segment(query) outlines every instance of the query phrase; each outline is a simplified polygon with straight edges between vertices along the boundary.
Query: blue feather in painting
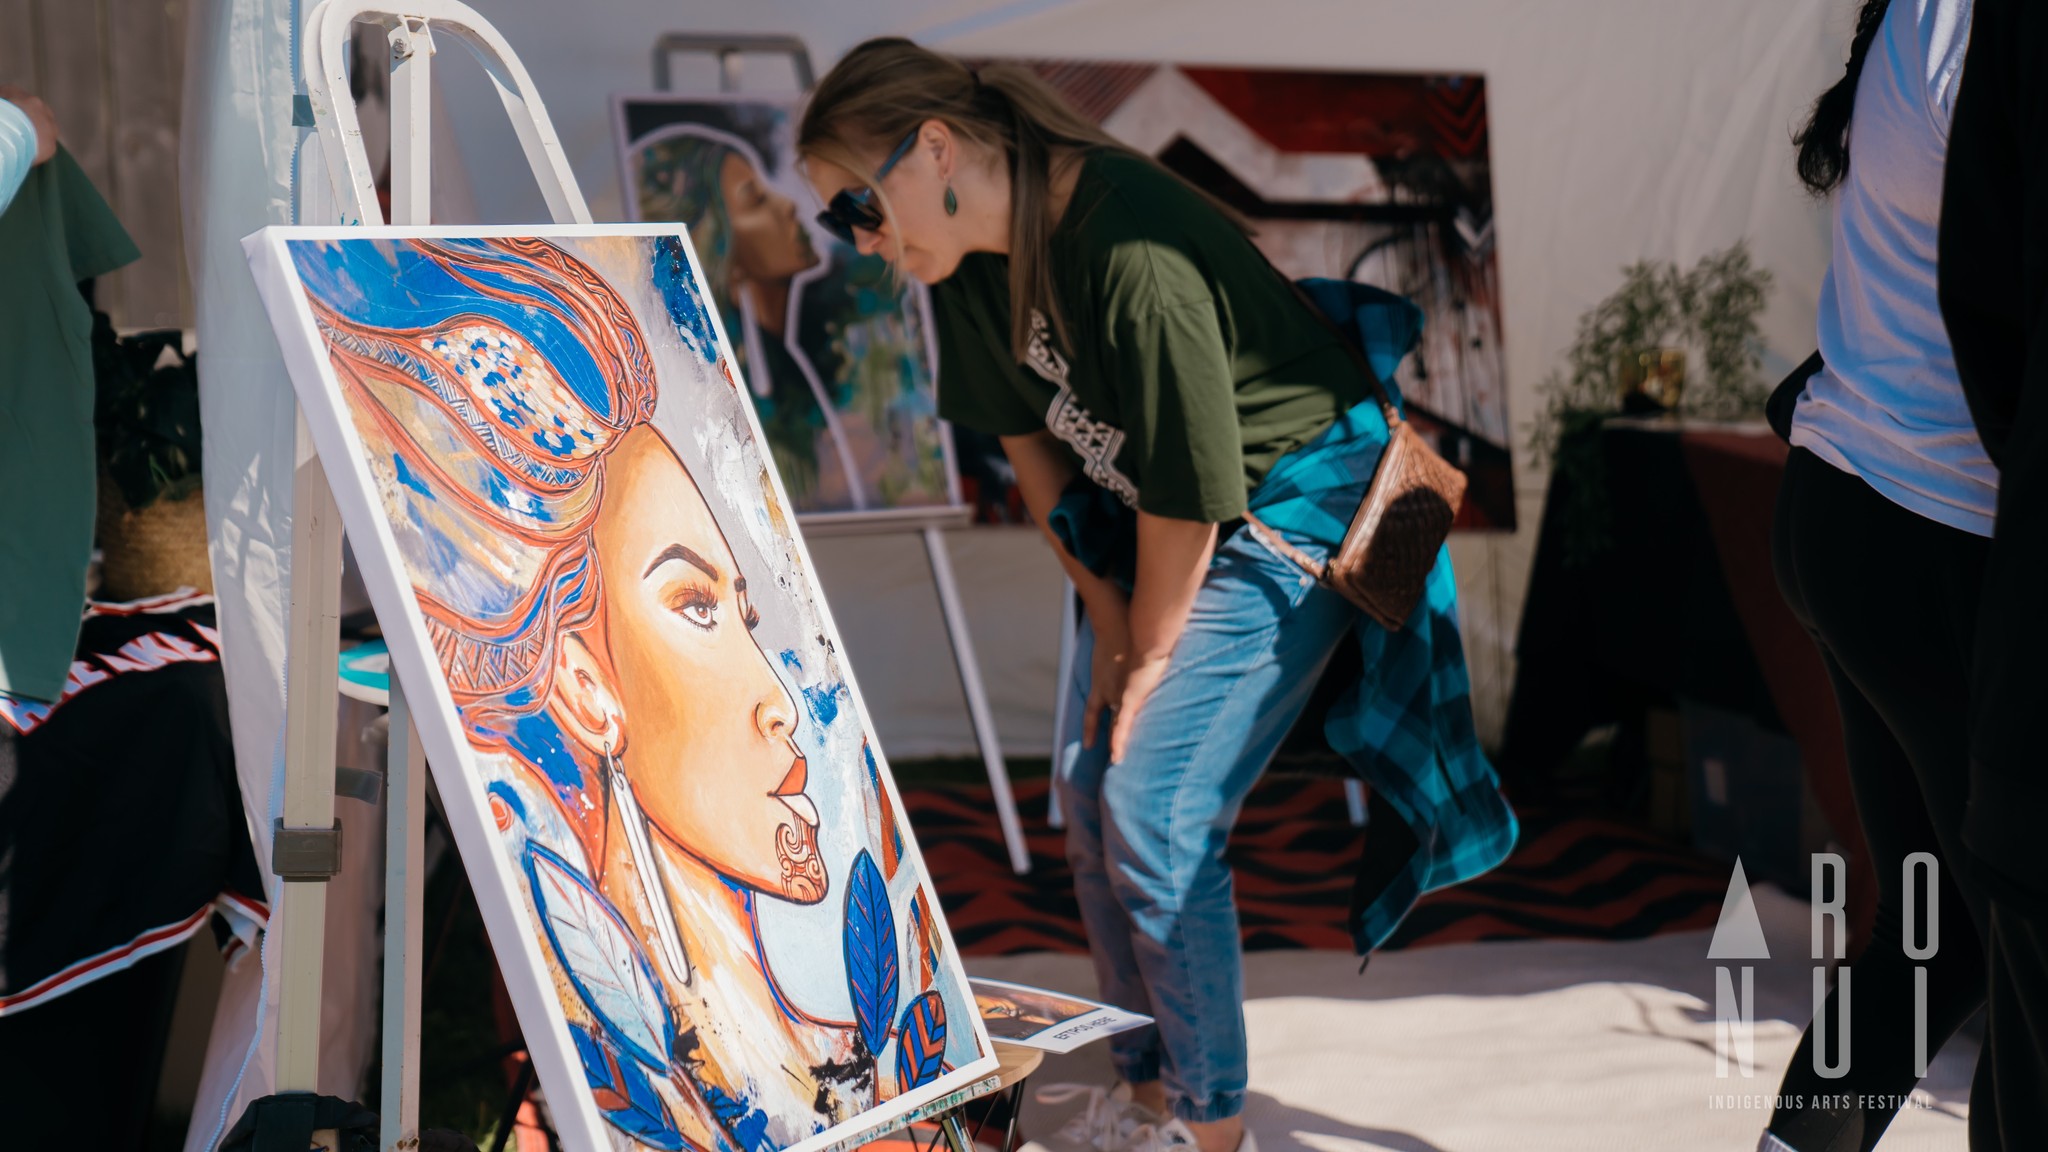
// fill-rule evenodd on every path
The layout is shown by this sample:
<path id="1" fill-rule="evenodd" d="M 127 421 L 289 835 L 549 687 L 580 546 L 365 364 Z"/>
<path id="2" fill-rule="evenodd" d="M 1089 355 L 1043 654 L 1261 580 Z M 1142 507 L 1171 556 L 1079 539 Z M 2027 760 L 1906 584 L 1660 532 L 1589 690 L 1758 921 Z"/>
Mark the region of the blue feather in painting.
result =
<path id="1" fill-rule="evenodd" d="M 528 841 L 525 863 L 530 889 L 547 936 L 572 986 L 605 1033 L 634 1060 L 660 1070 L 669 1066 L 675 1033 L 663 992 L 642 949 L 616 908 L 561 856 L 538 843 Z"/>
<path id="2" fill-rule="evenodd" d="M 681 240 L 675 237 L 660 237 L 655 240 L 655 257 L 652 263 L 653 282 L 660 293 L 669 317 L 683 343 L 701 356 L 707 364 L 717 364 L 719 351 L 710 311 L 700 296 Z"/>
<path id="3" fill-rule="evenodd" d="M 945 1007 L 938 992 L 925 992 L 913 1000 L 904 1013 L 898 1035 L 897 1072 L 899 1091 L 906 1092 L 936 1080 L 942 1072 L 947 1032 Z"/>
<path id="4" fill-rule="evenodd" d="M 679 1152 L 692 1147 L 676 1127 L 671 1114 L 643 1070 L 632 1060 L 621 1061 L 612 1045 L 604 1037 L 581 1027 L 572 1026 L 570 1030 L 595 1102 L 608 1121 L 646 1146 L 669 1152 Z"/>
<path id="5" fill-rule="evenodd" d="M 851 1000 L 859 1032 L 869 1052 L 879 1054 L 886 1043 L 899 992 L 899 962 L 892 908 L 887 886 L 871 855 L 862 849 L 850 868 L 844 923 L 844 953 Z"/>
<path id="6" fill-rule="evenodd" d="M 938 973 L 938 954 L 934 944 L 930 920 L 925 908 L 925 897 L 923 889 L 913 895 L 909 910 L 910 925 L 906 935 L 906 952 L 910 959 L 913 993 L 921 993 L 932 988 Z"/>

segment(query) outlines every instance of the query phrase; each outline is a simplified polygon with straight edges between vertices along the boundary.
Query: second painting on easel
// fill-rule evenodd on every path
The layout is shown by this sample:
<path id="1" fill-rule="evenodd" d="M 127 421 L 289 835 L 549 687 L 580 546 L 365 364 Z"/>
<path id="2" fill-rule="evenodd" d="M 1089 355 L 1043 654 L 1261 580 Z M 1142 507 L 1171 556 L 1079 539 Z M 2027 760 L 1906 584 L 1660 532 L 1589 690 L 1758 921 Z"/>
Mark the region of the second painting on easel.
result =
<path id="1" fill-rule="evenodd" d="M 795 170 L 792 103 L 756 97 L 658 95 L 619 98 L 614 105 L 628 218 L 685 225 L 695 242 L 711 295 L 733 338 L 735 362 L 753 398 L 775 463 L 799 515 L 885 518 L 956 508 L 961 502 L 947 430 L 936 413 L 936 360 L 928 300 L 922 287 L 894 278 L 880 256 L 866 256 L 813 226 L 812 195 Z"/>

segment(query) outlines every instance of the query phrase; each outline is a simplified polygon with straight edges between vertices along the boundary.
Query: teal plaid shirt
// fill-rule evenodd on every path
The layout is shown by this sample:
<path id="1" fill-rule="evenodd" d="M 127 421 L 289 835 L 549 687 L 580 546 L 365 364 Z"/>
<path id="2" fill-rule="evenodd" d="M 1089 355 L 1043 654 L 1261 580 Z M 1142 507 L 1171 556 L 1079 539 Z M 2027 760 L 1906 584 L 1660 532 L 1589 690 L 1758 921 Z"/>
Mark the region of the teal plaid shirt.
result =
<path id="1" fill-rule="evenodd" d="M 1390 632 L 1360 612 L 1352 631 L 1362 653 L 1363 674 L 1327 713 L 1324 734 L 1330 745 L 1409 826 L 1418 848 L 1376 893 L 1361 892 L 1349 926 L 1358 952 L 1366 953 L 1387 941 L 1421 894 L 1474 878 L 1504 861 L 1517 840 L 1518 821 L 1498 791 L 1498 778 L 1477 741 L 1458 619 L 1455 580 L 1447 547 L 1431 569 L 1424 597 L 1400 632 Z M 1263 521 L 1301 546 L 1304 537 L 1331 553 L 1340 541 L 1387 440 L 1387 425 L 1375 401 L 1354 407 L 1318 439 L 1283 458 L 1252 496 L 1251 507 Z"/>
<path id="2" fill-rule="evenodd" d="M 1471 712 L 1470 687 L 1458 621 L 1456 584 L 1447 547 L 1440 551 L 1421 602 L 1400 632 L 1389 632 L 1361 613 L 1353 630 L 1362 651 L 1364 673 L 1326 717 L 1326 740 L 1408 825 L 1419 847 L 1378 892 L 1359 892 L 1350 925 L 1357 951 L 1364 954 L 1386 942 L 1422 894 L 1480 876 L 1505 860 L 1518 840 L 1518 821 L 1498 789 L 1498 777 L 1479 744 Z M 1361 487 L 1369 482 L 1388 440 L 1388 426 L 1375 400 L 1352 408 L 1317 439 L 1281 459 L 1251 497 L 1251 507 L 1268 526 L 1334 550 L 1349 527 Z M 1392 380 L 1399 363 L 1421 335 L 1422 313 L 1411 301 L 1367 286 L 1330 280 L 1307 280 L 1300 287 L 1357 344 L 1397 405 L 1402 401 Z"/>

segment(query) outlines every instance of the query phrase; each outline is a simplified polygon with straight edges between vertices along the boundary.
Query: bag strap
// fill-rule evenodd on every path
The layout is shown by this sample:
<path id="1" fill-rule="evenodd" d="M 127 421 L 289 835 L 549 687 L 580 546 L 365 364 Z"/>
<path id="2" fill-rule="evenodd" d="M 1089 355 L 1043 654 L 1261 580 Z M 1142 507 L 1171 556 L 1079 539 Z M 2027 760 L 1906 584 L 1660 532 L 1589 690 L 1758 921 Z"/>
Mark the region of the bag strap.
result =
<path id="1" fill-rule="evenodd" d="M 1262 259 L 1274 274 L 1293 294 L 1297 300 L 1337 341 L 1369 383 L 1387 422 L 1390 433 L 1405 420 L 1390 398 L 1378 374 L 1372 367 L 1363 350 L 1315 301 L 1299 283 L 1288 277 L 1247 234 L 1245 240 Z"/>
<path id="2" fill-rule="evenodd" d="M 1281 278 L 1292 290 L 1299 301 L 1332 335 L 1368 381 L 1385 417 L 1390 432 L 1404 422 L 1404 418 L 1388 394 L 1382 381 L 1357 343 L 1317 304 L 1299 284 L 1281 274 Z"/>
<path id="3" fill-rule="evenodd" d="M 1249 510 L 1241 514 L 1244 520 L 1266 543 L 1283 557 L 1306 571 L 1319 582 L 1326 580 L 1327 566 L 1324 562 L 1318 561 L 1288 541 Z"/>

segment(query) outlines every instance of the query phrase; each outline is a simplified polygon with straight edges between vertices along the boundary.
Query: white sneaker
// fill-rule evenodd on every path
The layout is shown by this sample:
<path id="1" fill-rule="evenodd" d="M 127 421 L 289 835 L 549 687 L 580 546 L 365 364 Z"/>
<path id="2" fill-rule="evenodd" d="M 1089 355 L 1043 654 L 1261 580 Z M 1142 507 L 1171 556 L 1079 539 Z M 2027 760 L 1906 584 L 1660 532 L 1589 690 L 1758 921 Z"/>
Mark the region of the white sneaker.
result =
<path id="1" fill-rule="evenodd" d="M 1033 1095 L 1038 1104 L 1056 1106 L 1082 1098 L 1086 1103 L 1046 1142 L 1058 1152 L 1124 1152 L 1138 1132 L 1155 1128 L 1168 1119 L 1134 1101 L 1129 1083 L 1119 1082 L 1113 1088 L 1067 1083 L 1048 1085 L 1037 1090 Z"/>
<path id="2" fill-rule="evenodd" d="M 1195 1136 L 1185 1123 L 1177 1117 L 1160 1124 L 1142 1126 L 1133 1133 L 1130 1143 L 1121 1152 L 1195 1152 L 1198 1146 Z M 1236 1152 L 1258 1152 L 1258 1144 L 1248 1126 L 1243 1132 Z"/>
<path id="3" fill-rule="evenodd" d="M 1194 1135 L 1184 1122 L 1178 1118 L 1173 1118 L 1156 1125 L 1141 1126 L 1134 1132 L 1128 1145 L 1122 1152 L 1196 1152 L 1198 1146 Z"/>

